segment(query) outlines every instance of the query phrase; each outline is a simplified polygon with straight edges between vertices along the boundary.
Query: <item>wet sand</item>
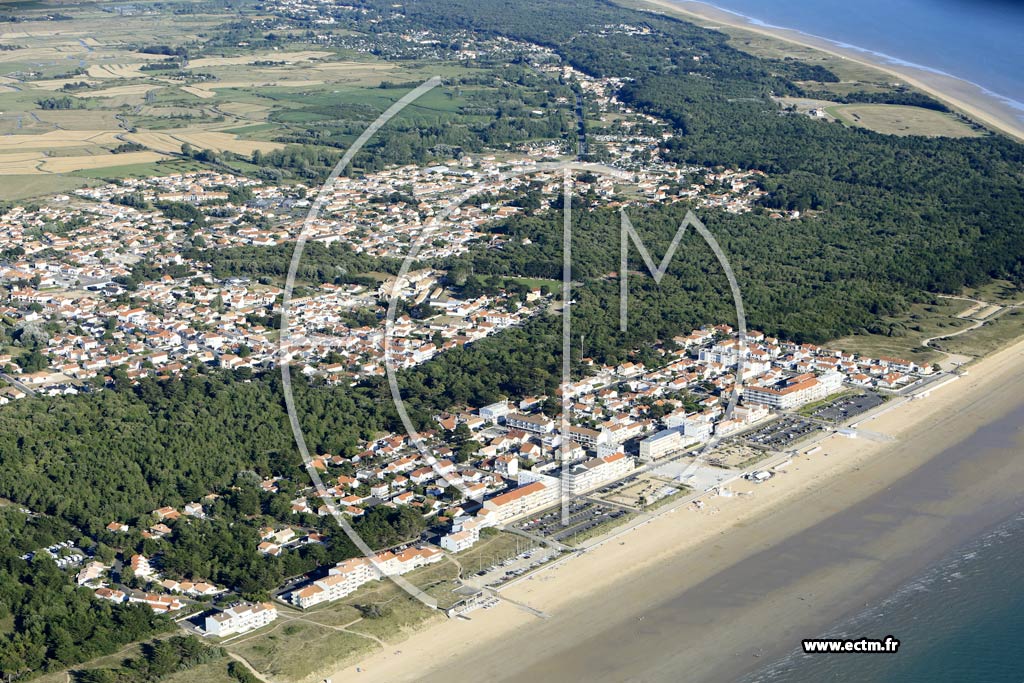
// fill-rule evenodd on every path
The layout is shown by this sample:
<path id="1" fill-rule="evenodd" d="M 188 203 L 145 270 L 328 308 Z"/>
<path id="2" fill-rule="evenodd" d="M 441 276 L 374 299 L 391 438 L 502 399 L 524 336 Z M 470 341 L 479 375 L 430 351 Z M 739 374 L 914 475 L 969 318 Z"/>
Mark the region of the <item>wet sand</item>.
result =
<path id="1" fill-rule="evenodd" d="M 687 0 L 639 0 L 644 3 L 697 24 L 711 28 L 727 26 L 801 45 L 887 73 L 908 84 L 926 92 L 988 127 L 1002 132 L 1024 142 L 1024 129 L 1019 112 L 1007 103 L 976 85 L 958 78 L 906 65 L 892 63 L 877 55 L 851 48 L 841 46 L 826 39 L 813 36 L 791 29 L 762 26 L 751 22 L 741 16 L 704 3 Z"/>
<path id="2" fill-rule="evenodd" d="M 973 366 L 968 376 L 873 418 L 862 427 L 899 438 L 889 443 L 833 436 L 822 444 L 822 451 L 796 459 L 786 472 L 763 485 L 737 484 L 732 498 L 708 498 L 705 510 L 679 509 L 619 539 L 508 589 L 506 595 L 548 612 L 552 618 L 539 619 L 508 605 L 471 613 L 471 621 L 449 620 L 364 660 L 335 674 L 337 679 L 375 681 L 571 681 L 729 681 L 795 648 L 802 638 L 817 635 L 844 616 L 881 597 L 951 549 L 1024 507 L 1024 447 L 1019 438 L 1024 415 L 1024 343 L 1019 343 Z"/>

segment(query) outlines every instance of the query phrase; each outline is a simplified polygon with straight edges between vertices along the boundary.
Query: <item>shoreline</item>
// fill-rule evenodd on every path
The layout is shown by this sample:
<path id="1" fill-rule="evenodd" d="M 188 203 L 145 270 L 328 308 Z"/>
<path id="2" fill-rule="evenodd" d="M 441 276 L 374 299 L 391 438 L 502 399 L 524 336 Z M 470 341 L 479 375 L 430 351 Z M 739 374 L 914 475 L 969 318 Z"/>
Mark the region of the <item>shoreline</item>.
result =
<path id="1" fill-rule="evenodd" d="M 847 47 L 827 38 L 811 35 L 795 29 L 761 25 L 743 15 L 692 0 L 636 0 L 631 6 L 648 7 L 650 11 L 661 11 L 709 28 L 718 28 L 708 23 L 741 30 L 812 49 L 893 76 L 949 105 L 992 130 L 1002 133 L 1019 142 L 1024 142 L 1024 125 L 1016 111 L 1004 98 L 976 84 L 954 76 L 908 64 L 894 63 L 870 51 L 851 46 Z"/>
<path id="2" fill-rule="evenodd" d="M 970 374 L 867 420 L 867 429 L 898 438 L 891 442 L 832 436 L 820 443 L 821 452 L 798 456 L 784 473 L 760 485 L 737 481 L 729 498 L 706 495 L 702 512 L 688 506 L 667 512 L 622 537 L 503 590 L 502 594 L 553 615 L 541 620 L 508 604 L 470 614 L 472 619 L 441 622 L 335 672 L 333 679 L 376 681 L 462 681 L 527 677 L 540 681 L 579 678 L 578 669 L 556 674 L 560 666 L 587 667 L 617 645 L 641 650 L 638 668 L 667 655 L 666 666 L 679 666 L 679 660 L 695 653 L 642 652 L 646 646 L 622 642 L 624 637 L 665 620 L 680 630 L 695 626 L 685 616 L 697 609 L 709 625 L 690 635 L 697 640 L 725 634 L 744 643 L 745 658 L 708 640 L 681 670 L 719 677 L 724 668 L 739 676 L 768 661 L 749 657 L 786 655 L 799 640 L 826 629 L 873 597 L 878 598 L 972 535 L 1018 509 L 1024 464 L 1007 464 L 993 455 L 1003 472 L 963 472 L 956 488 L 940 487 L 944 496 L 926 501 L 927 515 L 915 511 L 891 515 L 882 528 L 843 528 L 844 514 L 905 481 L 913 481 L 949 451 L 951 434 L 967 438 L 1022 405 L 1013 389 L 1024 377 L 1024 340 L 972 364 Z M 841 567 L 820 567 L 777 587 L 762 586 L 764 596 L 745 596 L 757 604 L 739 607 L 709 585 L 761 571 L 760 555 L 792 545 L 796 550 L 785 553 L 827 563 L 833 553 L 801 547 L 802 539 L 826 522 L 838 526 L 851 542 L 879 546 L 866 558 L 856 557 Z M 807 614 L 805 597 L 846 595 L 844 600 L 815 599 L 815 614 Z M 622 671 L 607 678 L 587 669 L 587 679 L 615 681 Z M 926 537 L 928 546 L 906 550 Z M 785 631 L 770 631 L 781 620 Z M 729 623 L 710 625 L 728 615 Z M 531 655 L 515 656 L 526 647 Z M 952 463 L 958 473 L 965 463 Z"/>

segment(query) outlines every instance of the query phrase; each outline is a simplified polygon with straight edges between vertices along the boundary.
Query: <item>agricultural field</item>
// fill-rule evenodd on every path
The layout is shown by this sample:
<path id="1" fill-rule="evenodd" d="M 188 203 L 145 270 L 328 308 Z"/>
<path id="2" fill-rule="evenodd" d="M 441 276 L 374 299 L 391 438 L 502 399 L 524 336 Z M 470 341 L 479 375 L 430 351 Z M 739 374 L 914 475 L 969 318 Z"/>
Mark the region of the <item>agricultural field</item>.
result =
<path id="1" fill-rule="evenodd" d="M 0 155 L 0 175 L 64 174 L 77 171 L 156 162 L 165 157 L 157 152 L 144 151 L 117 155 L 113 154 L 103 154 L 72 156 L 56 156 L 50 157 L 30 153 L 6 155 Z"/>
<path id="2" fill-rule="evenodd" d="M 331 107 L 358 104 L 360 116 L 371 119 L 403 94 L 404 90 L 379 88 L 383 81 L 419 83 L 434 75 L 460 74 L 461 68 L 449 64 L 439 71 L 422 64 L 385 62 L 370 56 L 294 43 L 273 50 L 201 49 L 202 42 L 217 38 L 217 30 L 230 16 L 198 13 L 171 14 L 158 10 L 121 17 L 93 6 L 74 6 L 72 21 L 25 20 L 0 33 L 0 40 L 17 48 L 0 52 L 0 175 L 5 178 L 4 198 L 17 199 L 66 191 L 103 179 L 150 173 L 166 168 L 158 162 L 181 158 L 182 145 L 236 155 L 231 162 L 241 168 L 255 151 L 266 153 L 285 146 L 276 139 L 286 134 L 291 142 L 300 141 L 308 123 L 331 121 Z M 413 114 L 451 115 L 466 100 L 435 92 Z M 173 55 L 145 53 L 143 45 L 187 45 L 198 53 L 185 62 Z M 143 145 L 146 149 L 112 153 L 125 142 Z M 167 68 L 148 68 L 158 62 Z"/>
<path id="3" fill-rule="evenodd" d="M 264 152 L 282 148 L 283 144 L 246 140 L 235 134 L 210 131 L 197 128 L 185 128 L 167 132 L 150 132 L 128 133 L 123 136 L 125 140 L 141 144 L 154 151 L 172 154 L 179 152 L 183 144 L 188 144 L 197 149 L 212 149 L 219 152 L 228 151 L 248 156 L 257 150 Z"/>

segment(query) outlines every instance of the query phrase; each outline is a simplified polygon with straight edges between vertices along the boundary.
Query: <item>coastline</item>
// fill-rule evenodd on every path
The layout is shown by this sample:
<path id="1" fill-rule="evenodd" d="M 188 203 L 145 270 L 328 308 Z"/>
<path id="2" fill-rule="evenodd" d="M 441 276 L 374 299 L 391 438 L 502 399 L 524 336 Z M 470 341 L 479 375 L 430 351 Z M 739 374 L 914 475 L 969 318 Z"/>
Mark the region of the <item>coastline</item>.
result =
<path id="1" fill-rule="evenodd" d="M 872 597 L 879 597 L 956 545 L 1019 509 L 1024 482 L 1024 462 L 997 449 L 976 459 L 987 460 L 988 468 L 972 469 L 967 462 L 948 462 L 957 479 L 955 488 L 944 478 L 913 511 L 886 511 L 887 502 L 858 522 L 844 525 L 845 515 L 874 496 L 886 496 L 896 483 L 919 480 L 931 462 L 947 459 L 951 447 L 1004 415 L 1023 409 L 1016 389 L 1024 379 L 1024 340 L 973 364 L 968 375 L 869 419 L 867 429 L 897 438 L 890 442 L 830 436 L 815 455 L 797 457 L 784 473 L 761 485 L 737 482 L 730 498 L 707 496 L 704 511 L 688 507 L 669 512 L 622 537 L 503 590 L 502 594 L 552 615 L 541 620 L 508 604 L 471 614 L 471 621 L 455 620 L 440 623 L 334 673 L 335 680 L 430 681 L 510 680 L 524 676 L 537 680 L 622 680 L 622 669 L 611 671 L 603 653 L 629 645 L 638 660 L 623 663 L 643 669 L 664 658 L 667 666 L 693 673 L 688 680 L 723 680 L 722 671 L 738 676 L 767 661 L 750 657 L 784 655 L 803 637 L 817 634 Z M 832 524 L 841 544 L 836 548 L 803 547 L 804 540 L 823 524 Z M 770 558 L 772 551 L 822 564 L 794 577 Z M 697 647 L 680 652 L 650 651 L 667 632 L 678 631 Z M 864 549 L 836 567 L 828 564 L 850 546 Z M 749 592 L 732 586 L 736 580 L 753 582 Z M 628 637 L 641 638 L 648 628 L 651 646 Z M 723 649 L 717 641 L 725 636 L 734 644 Z M 641 680 L 673 680 L 668 675 Z"/>
<path id="2" fill-rule="evenodd" d="M 764 26 L 753 22 L 741 15 L 693 0 L 635 0 L 628 5 L 676 15 L 683 19 L 711 28 L 725 26 L 772 38 L 819 51 L 896 77 L 907 84 L 927 93 L 989 128 L 1002 133 L 1018 141 L 1024 141 L 1024 126 L 1014 109 L 996 95 L 975 84 L 956 77 L 904 64 L 890 62 L 867 51 L 841 45 L 828 39 L 810 35 L 794 29 Z"/>

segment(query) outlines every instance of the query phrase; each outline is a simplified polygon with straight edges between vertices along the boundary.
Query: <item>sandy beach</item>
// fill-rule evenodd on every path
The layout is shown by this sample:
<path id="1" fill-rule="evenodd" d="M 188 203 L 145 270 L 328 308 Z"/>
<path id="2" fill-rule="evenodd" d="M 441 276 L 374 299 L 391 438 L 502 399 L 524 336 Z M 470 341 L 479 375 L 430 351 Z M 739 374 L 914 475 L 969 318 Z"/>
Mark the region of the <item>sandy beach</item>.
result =
<path id="1" fill-rule="evenodd" d="M 766 27 L 753 23 L 738 15 L 703 3 L 686 0 L 639 0 L 638 4 L 650 6 L 709 28 L 729 26 L 807 47 L 866 66 L 877 69 L 927 93 L 992 129 L 999 131 L 1024 142 L 1024 125 L 1013 108 L 976 85 L 957 78 L 910 66 L 891 63 L 862 51 L 837 45 L 831 41 L 786 28 Z"/>
<path id="2" fill-rule="evenodd" d="M 703 511 L 689 506 L 668 513 L 622 537 L 506 589 L 502 594 L 546 612 L 551 618 L 541 619 L 507 604 L 471 614 L 471 621 L 447 620 L 335 673 L 334 680 L 407 681 L 536 680 L 649 681 L 678 680 L 679 671 L 687 671 L 686 681 L 731 680 L 771 656 L 783 654 L 873 598 L 878 598 L 946 551 L 1019 510 L 1024 501 L 1024 462 L 1019 441 L 1003 448 L 968 443 L 1000 419 L 1019 426 L 1022 407 L 1019 388 L 1024 382 L 1024 342 L 1020 342 L 972 366 L 968 375 L 869 419 L 861 428 L 894 437 L 891 442 L 833 436 L 821 443 L 821 451 L 795 459 L 786 472 L 763 484 L 736 483 L 731 497 L 708 496 Z"/>

